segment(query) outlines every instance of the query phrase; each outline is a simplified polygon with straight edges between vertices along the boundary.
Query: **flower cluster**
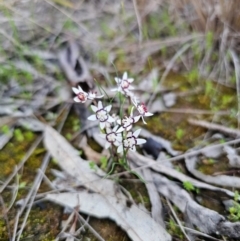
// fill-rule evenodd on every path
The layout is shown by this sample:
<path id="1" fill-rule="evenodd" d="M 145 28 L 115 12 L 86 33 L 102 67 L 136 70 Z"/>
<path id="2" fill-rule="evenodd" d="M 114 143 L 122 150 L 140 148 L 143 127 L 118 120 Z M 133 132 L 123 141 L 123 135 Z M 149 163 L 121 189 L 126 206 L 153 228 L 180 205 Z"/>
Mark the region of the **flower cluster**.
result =
<path id="1" fill-rule="evenodd" d="M 126 152 L 129 150 L 136 151 L 136 146 L 144 143 L 147 141 L 138 137 L 140 133 L 141 129 L 137 129 L 136 131 L 132 131 L 133 124 L 135 124 L 141 118 L 144 124 L 147 124 L 143 118 L 154 115 L 148 111 L 146 105 L 139 102 L 132 91 L 135 88 L 130 84 L 135 80 L 132 78 L 128 78 L 126 71 L 121 78 L 114 78 L 117 84 L 117 88 L 111 90 L 119 92 L 130 99 L 133 106 L 130 115 L 116 120 L 110 113 L 112 106 L 110 105 L 103 107 L 102 101 L 98 101 L 97 106 L 91 104 L 91 108 L 94 114 L 88 117 L 88 120 L 94 121 L 98 121 L 101 129 L 106 133 L 101 135 L 106 141 L 105 148 L 109 148 L 111 146 L 116 146 L 118 153 Z M 73 88 L 74 93 L 77 95 L 74 99 L 74 101 L 83 103 L 89 100 L 93 100 L 96 98 L 102 98 L 104 95 L 97 96 L 97 94 L 92 92 L 87 93 L 83 91 L 81 87 Z M 135 107 L 139 114 L 134 115 L 133 113 Z"/>

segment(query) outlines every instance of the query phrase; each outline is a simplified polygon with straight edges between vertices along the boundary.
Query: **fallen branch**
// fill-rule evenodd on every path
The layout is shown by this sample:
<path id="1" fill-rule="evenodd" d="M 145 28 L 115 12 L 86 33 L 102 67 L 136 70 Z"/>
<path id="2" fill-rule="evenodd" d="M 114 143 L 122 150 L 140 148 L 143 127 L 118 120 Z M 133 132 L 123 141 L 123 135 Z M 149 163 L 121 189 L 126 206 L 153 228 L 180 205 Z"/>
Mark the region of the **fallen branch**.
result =
<path id="1" fill-rule="evenodd" d="M 206 175 L 196 169 L 196 167 L 198 160 L 197 156 L 191 156 L 193 157 L 189 157 L 185 158 L 186 167 L 191 174 L 199 179 L 204 181 L 208 183 L 220 186 L 232 187 L 239 188 L 240 186 L 240 178 L 238 177 L 233 176 L 221 175 L 216 176 Z"/>
<path id="2" fill-rule="evenodd" d="M 239 137 L 240 135 L 240 131 L 236 129 L 229 128 L 221 125 L 212 123 L 205 121 L 190 119 L 188 119 L 188 122 L 193 125 L 199 126 L 205 128 L 215 131 L 221 132 L 230 136 L 235 137 Z"/>
<path id="3" fill-rule="evenodd" d="M 184 174 L 174 169 L 168 167 L 164 165 L 159 162 L 156 162 L 151 159 L 134 152 L 129 152 L 128 155 L 128 159 L 136 165 L 141 167 L 141 168 L 137 168 L 133 169 L 135 171 L 143 168 L 142 167 L 147 168 L 149 167 L 156 172 L 158 172 L 169 176 L 182 182 L 186 182 L 187 181 L 192 183 L 195 187 L 200 188 L 206 189 L 214 191 L 219 191 L 224 193 L 231 197 L 234 197 L 234 193 L 232 191 L 222 188 L 216 187 L 212 185 L 199 181 Z"/>

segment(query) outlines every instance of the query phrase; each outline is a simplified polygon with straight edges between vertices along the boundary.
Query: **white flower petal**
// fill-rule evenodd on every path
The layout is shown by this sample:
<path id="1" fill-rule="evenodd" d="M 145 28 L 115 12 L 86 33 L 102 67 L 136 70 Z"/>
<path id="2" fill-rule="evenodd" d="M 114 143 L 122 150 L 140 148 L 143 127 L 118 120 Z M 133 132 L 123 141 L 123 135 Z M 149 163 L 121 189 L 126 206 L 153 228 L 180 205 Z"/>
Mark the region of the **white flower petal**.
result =
<path id="1" fill-rule="evenodd" d="M 106 127 L 106 132 L 108 135 L 111 131 L 112 132 L 110 128 Z"/>
<path id="2" fill-rule="evenodd" d="M 93 121 L 97 120 L 96 115 L 92 115 L 87 118 L 87 119 Z"/>
<path id="3" fill-rule="evenodd" d="M 141 115 L 137 116 L 135 116 L 134 119 L 134 123 L 135 123 L 140 119 Z"/>
<path id="4" fill-rule="evenodd" d="M 116 140 L 119 142 L 122 142 L 122 137 L 120 136 L 116 136 Z"/>
<path id="5" fill-rule="evenodd" d="M 111 89 L 111 91 L 118 91 L 118 88 L 113 88 L 115 89 Z"/>
<path id="6" fill-rule="evenodd" d="M 100 137 L 104 139 L 106 139 L 106 134 L 99 134 Z"/>
<path id="7" fill-rule="evenodd" d="M 114 132 L 116 132 L 118 127 L 118 125 L 114 126 L 115 127 L 111 130 Z"/>
<path id="8" fill-rule="evenodd" d="M 105 149 L 108 149 L 111 145 L 111 143 L 107 142 L 105 144 Z"/>
<path id="9" fill-rule="evenodd" d="M 78 87 L 79 92 L 80 92 L 87 93 L 85 92 L 84 92 L 82 88 L 79 86 Z"/>
<path id="10" fill-rule="evenodd" d="M 132 103 L 137 107 L 138 103 L 138 99 L 137 98 L 133 96 L 131 99 Z"/>
<path id="11" fill-rule="evenodd" d="M 125 80 L 127 80 L 128 74 L 127 76 L 127 72 L 124 72 L 122 79 Z"/>
<path id="12" fill-rule="evenodd" d="M 135 80 L 132 78 L 128 78 L 128 82 L 131 83 Z"/>
<path id="13" fill-rule="evenodd" d="M 107 121 L 107 122 L 111 122 L 109 123 L 115 122 L 115 119 L 111 116 L 109 114 Z"/>
<path id="14" fill-rule="evenodd" d="M 134 105 L 131 109 L 130 115 L 132 118 L 133 115 Z"/>
<path id="15" fill-rule="evenodd" d="M 98 109 L 102 109 L 103 107 L 102 102 L 100 101 L 98 101 Z"/>
<path id="16" fill-rule="evenodd" d="M 100 122 L 100 128 L 103 129 L 105 128 L 105 122 Z"/>
<path id="17" fill-rule="evenodd" d="M 93 112 L 96 112 L 98 109 L 96 106 L 92 105 L 91 106 L 91 110 L 92 108 Z"/>
<path id="18" fill-rule="evenodd" d="M 90 100 L 94 100 L 96 98 L 96 94 L 92 93 L 88 93 L 87 99 L 88 98 Z"/>
<path id="19" fill-rule="evenodd" d="M 131 98 L 134 96 L 134 93 L 128 90 L 125 92 L 125 95 Z"/>
<path id="20" fill-rule="evenodd" d="M 119 119 L 115 122 L 117 122 L 117 124 L 121 125 L 121 120 Z"/>
<path id="21" fill-rule="evenodd" d="M 139 130 L 136 130 L 133 134 L 134 137 L 138 137 L 139 133 L 140 135 L 141 129 L 137 129 Z"/>
<path id="22" fill-rule="evenodd" d="M 118 85 L 122 80 L 119 78 L 115 77 L 115 80 Z"/>
<path id="23" fill-rule="evenodd" d="M 81 102 L 77 96 L 72 99 L 76 102 Z"/>
<path id="24" fill-rule="evenodd" d="M 78 94 L 80 92 L 77 88 L 73 87 L 72 88 L 73 92 L 76 94 Z"/>
<path id="25" fill-rule="evenodd" d="M 110 112 L 112 107 L 112 105 L 110 105 L 104 108 L 107 112 Z"/>
<path id="26" fill-rule="evenodd" d="M 105 96 L 103 95 L 98 95 L 100 96 L 95 96 L 95 98 L 103 98 Z"/>
<path id="27" fill-rule="evenodd" d="M 144 124 L 147 124 L 144 119 L 142 115 L 141 117 Z"/>
<path id="28" fill-rule="evenodd" d="M 116 140 L 113 144 L 116 146 L 119 146 L 120 144 L 120 142 Z"/>
<path id="29" fill-rule="evenodd" d="M 126 130 L 129 131 L 132 129 L 132 125 L 131 125 L 127 127 Z"/>
<path id="30" fill-rule="evenodd" d="M 132 148 L 130 148 L 131 151 L 136 152 L 136 147 L 134 146 L 136 145 L 132 146 Z"/>
<path id="31" fill-rule="evenodd" d="M 122 93 L 123 94 L 125 94 L 125 90 L 120 86 L 118 87 L 118 91 Z"/>
<path id="32" fill-rule="evenodd" d="M 126 137 L 131 137 L 133 134 L 133 132 L 131 131 L 127 133 Z"/>
<path id="33" fill-rule="evenodd" d="M 107 128 L 111 128 L 111 124 L 107 122 L 105 122 L 105 127 Z"/>
<path id="34" fill-rule="evenodd" d="M 153 114 L 149 112 L 147 112 L 146 111 L 145 116 L 152 116 Z"/>
<path id="35" fill-rule="evenodd" d="M 117 130 L 117 133 L 119 133 L 125 130 L 124 129 L 122 126 Z"/>
<path id="36" fill-rule="evenodd" d="M 123 145 L 119 145 L 117 149 L 117 153 L 122 153 L 123 151 Z"/>
<path id="37" fill-rule="evenodd" d="M 136 138 L 137 144 L 138 145 L 142 144 L 147 142 L 146 141 L 145 139 L 138 138 L 137 140 Z"/>

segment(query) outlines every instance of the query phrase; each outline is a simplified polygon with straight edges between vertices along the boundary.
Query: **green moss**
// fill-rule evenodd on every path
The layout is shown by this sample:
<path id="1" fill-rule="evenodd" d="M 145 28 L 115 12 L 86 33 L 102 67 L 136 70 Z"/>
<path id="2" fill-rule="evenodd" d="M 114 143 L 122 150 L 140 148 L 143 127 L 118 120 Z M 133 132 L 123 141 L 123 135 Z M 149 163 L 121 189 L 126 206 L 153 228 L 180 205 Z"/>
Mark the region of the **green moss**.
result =
<path id="1" fill-rule="evenodd" d="M 216 161 L 214 161 L 204 158 L 199 162 L 198 166 L 198 170 L 202 172 L 207 175 L 211 175 L 215 173 L 219 173 L 224 172 L 229 169 L 229 163 L 227 158 L 226 157 L 222 157 Z"/>
<path id="2" fill-rule="evenodd" d="M 184 240 L 184 236 L 180 228 L 173 219 L 170 219 L 168 224 L 167 226 L 167 230 L 173 237 L 177 237 L 181 239 L 179 240 Z"/>
<path id="3" fill-rule="evenodd" d="M 59 218 L 62 208 L 53 203 L 50 203 L 42 210 L 35 206 L 31 210 L 27 224 L 22 235 L 22 238 L 31 239 L 34 235 L 34 240 L 44 240 L 48 241 L 53 240 L 57 235 L 59 231 Z M 22 129 L 19 129 L 25 141 L 19 141 L 15 135 L 11 141 L 4 147 L 0 153 L 0 179 L 4 181 L 13 171 L 15 166 L 20 162 L 31 145 L 36 138 L 36 134 Z M 38 147 L 27 161 L 18 176 L 19 188 L 16 201 L 25 197 L 29 191 L 36 176 L 36 170 L 40 167 L 45 150 L 41 147 Z M 8 240 L 8 231 L 6 228 L 6 224 L 3 218 L 0 218 L 0 240 Z M 17 207 L 13 206 L 8 213 L 8 216 L 10 228 L 12 231 L 17 211 Z M 12 198 L 12 190 L 6 189 L 1 193 L 6 207 L 9 205 Z M 48 186 L 45 183 L 40 186 L 40 193 L 49 190 Z M 13 185 L 16 183 L 15 177 L 10 184 Z M 49 169 L 47 171 L 47 176 L 51 178 Z M 56 168 L 52 163 L 49 168 Z M 20 217 L 19 223 L 21 224 L 23 217 Z"/>

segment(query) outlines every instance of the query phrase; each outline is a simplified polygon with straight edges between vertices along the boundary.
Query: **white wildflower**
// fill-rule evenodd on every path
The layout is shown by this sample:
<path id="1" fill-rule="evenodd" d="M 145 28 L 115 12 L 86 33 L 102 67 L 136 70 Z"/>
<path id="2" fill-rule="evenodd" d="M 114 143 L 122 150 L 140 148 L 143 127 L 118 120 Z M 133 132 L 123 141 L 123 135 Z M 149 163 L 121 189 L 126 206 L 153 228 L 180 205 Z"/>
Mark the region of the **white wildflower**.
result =
<path id="1" fill-rule="evenodd" d="M 128 78 L 127 72 L 124 72 L 122 79 L 117 77 L 115 77 L 115 80 L 117 84 L 117 88 L 113 89 L 112 90 L 112 91 L 116 91 L 120 92 L 125 95 L 129 96 L 133 96 L 134 95 L 130 92 L 135 88 L 130 84 L 135 80 L 132 78 Z"/>
<path id="2" fill-rule="evenodd" d="M 95 114 L 88 117 L 88 120 L 92 120 L 93 121 L 98 120 L 100 124 L 100 128 L 103 129 L 105 128 L 106 124 L 107 123 L 111 123 L 115 121 L 109 114 L 110 111 L 112 106 L 110 105 L 104 108 L 101 101 L 98 101 L 98 106 L 91 105 L 92 111 L 96 113 Z"/>
<path id="3" fill-rule="evenodd" d="M 78 86 L 78 88 L 73 87 L 72 89 L 73 91 L 77 96 L 73 98 L 75 99 L 72 99 L 76 102 L 84 103 L 86 102 L 88 98 L 86 97 L 88 97 L 88 93 L 84 92 L 80 86 Z"/>
<path id="4" fill-rule="evenodd" d="M 133 98 L 131 99 L 133 103 L 137 109 L 140 115 L 138 116 L 141 117 L 144 124 L 147 124 L 144 119 L 144 117 L 152 116 L 153 114 L 149 112 L 148 111 L 146 105 L 143 103 L 139 103 L 136 98 Z"/>
<path id="5" fill-rule="evenodd" d="M 118 129 L 118 126 L 116 126 L 111 130 L 110 128 L 106 128 L 106 134 L 101 134 L 101 135 L 105 140 L 106 138 L 106 142 L 105 147 L 106 149 L 110 147 L 112 145 L 119 146 L 121 144 L 122 140 L 122 136 L 121 132 L 124 130 L 121 128 Z"/>
<path id="6" fill-rule="evenodd" d="M 73 87 L 73 89 L 72 87 L 73 92 L 78 96 L 74 97 L 74 101 L 77 102 L 84 103 L 88 100 L 93 100 L 97 98 L 101 98 L 105 95 L 97 95 L 96 92 L 91 91 L 88 93 L 87 93 L 84 91 L 82 89 L 79 85 L 78 88 Z"/>
<path id="7" fill-rule="evenodd" d="M 123 150 L 129 150 L 136 151 L 136 145 L 139 145 L 144 143 L 147 141 L 144 139 L 138 138 L 138 136 L 140 133 L 141 129 L 139 129 L 134 132 L 134 133 L 131 131 L 127 133 L 126 137 L 123 141 L 122 145 L 119 145 L 118 149 L 117 150 L 118 154 L 119 153 L 123 152 Z"/>
<path id="8" fill-rule="evenodd" d="M 129 117 L 125 116 L 121 121 L 120 119 L 118 120 L 117 121 L 118 124 L 122 125 L 122 126 L 126 131 L 130 131 L 132 128 L 133 124 L 137 122 L 140 118 L 140 116 L 135 116 L 134 118 L 133 113 L 133 111 L 134 107 L 132 107 L 130 116 Z"/>

